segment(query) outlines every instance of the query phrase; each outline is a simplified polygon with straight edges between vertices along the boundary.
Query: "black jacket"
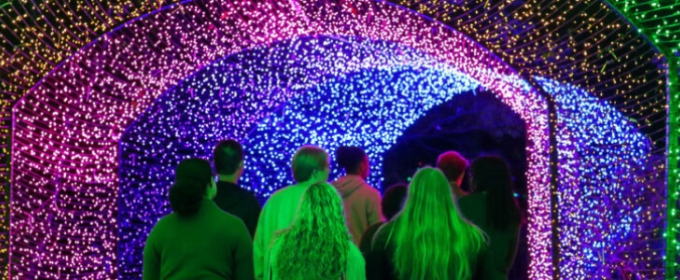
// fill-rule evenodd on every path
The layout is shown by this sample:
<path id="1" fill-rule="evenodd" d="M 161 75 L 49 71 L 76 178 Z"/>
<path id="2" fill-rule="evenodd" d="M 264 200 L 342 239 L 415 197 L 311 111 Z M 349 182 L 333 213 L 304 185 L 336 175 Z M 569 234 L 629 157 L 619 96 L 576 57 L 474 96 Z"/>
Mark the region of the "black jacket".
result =
<path id="1" fill-rule="evenodd" d="M 218 207 L 224 211 L 229 213 L 241 219 L 245 224 L 252 238 L 254 235 L 261 209 L 260 205 L 254 194 L 249 191 L 242 188 L 235 184 L 229 182 L 219 181 L 217 184 L 217 193 L 213 200 Z"/>

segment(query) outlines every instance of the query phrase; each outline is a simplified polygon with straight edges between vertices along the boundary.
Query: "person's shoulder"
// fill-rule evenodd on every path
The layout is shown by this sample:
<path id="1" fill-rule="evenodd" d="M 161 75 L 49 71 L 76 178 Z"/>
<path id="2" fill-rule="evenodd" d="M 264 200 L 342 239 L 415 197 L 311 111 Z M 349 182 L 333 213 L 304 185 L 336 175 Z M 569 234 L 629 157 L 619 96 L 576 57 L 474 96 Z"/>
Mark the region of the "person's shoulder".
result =
<path id="1" fill-rule="evenodd" d="M 275 200 L 286 199 L 288 196 L 295 195 L 304 191 L 304 187 L 303 186 L 295 185 L 290 185 L 285 187 L 284 187 L 276 191 L 271 195 L 269 200 Z"/>
<path id="2" fill-rule="evenodd" d="M 234 220 L 235 219 L 240 220 L 240 218 L 239 218 L 233 214 L 218 208 L 219 209 L 215 209 L 215 214 L 221 223 L 222 222 L 233 222 Z"/>
<path id="3" fill-rule="evenodd" d="M 278 207 L 281 203 L 285 204 L 285 202 L 289 201 L 292 196 L 299 192 L 301 195 L 302 191 L 297 190 L 301 186 L 294 185 L 290 185 L 292 186 L 287 186 L 283 188 L 279 189 L 269 196 L 269 197 L 264 204 L 263 209 L 270 209 L 273 207 Z"/>
<path id="4" fill-rule="evenodd" d="M 470 194 L 460 197 L 458 200 L 459 205 L 462 206 L 469 206 L 480 205 L 485 203 L 485 198 L 483 194 L 475 193 L 471 194 Z"/>
<path id="5" fill-rule="evenodd" d="M 353 261 L 359 261 L 363 262 L 364 260 L 363 255 L 357 246 L 350 240 L 349 242 L 348 240 L 349 248 L 349 256 L 352 260 Z"/>
<path id="6" fill-rule="evenodd" d="M 394 221 L 390 221 L 388 222 L 382 223 L 376 230 L 373 238 L 376 242 L 377 243 L 383 242 L 387 242 L 388 237 L 391 232 L 393 231 L 394 227 Z"/>
<path id="7" fill-rule="evenodd" d="M 376 188 L 370 185 L 366 182 L 363 183 L 361 187 L 361 191 L 367 194 L 371 197 L 376 197 L 380 198 L 381 196 L 380 191 Z"/>
<path id="8" fill-rule="evenodd" d="M 169 225 L 178 221 L 179 217 L 176 213 L 172 212 L 164 216 L 157 221 L 155 225 L 156 228 L 160 228 L 165 227 Z"/>
<path id="9" fill-rule="evenodd" d="M 257 194 L 253 191 L 247 189 L 241 186 L 238 187 L 239 196 L 250 201 L 250 202 L 257 201 Z"/>
<path id="10" fill-rule="evenodd" d="M 247 229 L 244 222 L 238 217 L 230 213 L 224 211 L 220 211 L 217 215 L 217 220 L 218 218 L 217 224 L 218 224 L 223 227 L 226 231 L 233 231 L 233 229 L 237 228 L 241 228 L 247 231 Z"/>
<path id="11" fill-rule="evenodd" d="M 177 223 L 178 219 L 178 218 L 177 214 L 173 213 L 171 213 L 166 215 L 157 221 L 149 234 L 148 238 L 152 238 L 152 236 L 160 236 L 164 234 L 165 232 L 172 231 L 172 229 L 173 225 Z"/>

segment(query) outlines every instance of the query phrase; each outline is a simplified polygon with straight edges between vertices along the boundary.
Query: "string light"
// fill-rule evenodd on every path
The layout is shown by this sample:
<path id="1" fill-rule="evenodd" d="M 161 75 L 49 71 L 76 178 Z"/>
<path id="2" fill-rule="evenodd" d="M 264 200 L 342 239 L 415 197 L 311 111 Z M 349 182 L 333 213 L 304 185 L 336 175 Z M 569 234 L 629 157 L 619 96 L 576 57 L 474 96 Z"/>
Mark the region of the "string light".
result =
<path id="1" fill-rule="evenodd" d="M 463 35 L 444 28 L 436 22 L 429 22 L 417 15 L 386 4 L 374 5 L 364 14 L 326 9 L 310 11 L 311 4 L 304 1 L 298 11 L 268 3 L 254 2 L 222 3 L 206 1 L 183 5 L 180 12 L 168 8 L 143 18 L 106 35 L 75 55 L 50 74 L 18 103 L 14 112 L 13 169 L 14 175 L 11 230 L 13 277 L 53 277 L 88 274 L 98 278 L 117 274 L 115 245 L 118 241 L 116 210 L 118 197 L 110 193 L 118 187 L 118 142 L 125 128 L 167 88 L 219 58 L 241 51 L 293 38 L 329 34 L 355 39 L 359 45 L 367 39 L 374 41 L 388 41 L 429 54 L 442 63 L 456 66 L 457 70 L 489 89 L 521 116 L 527 123 L 532 145 L 527 148 L 529 157 L 529 184 L 536 186 L 530 195 L 533 202 L 544 201 L 549 192 L 540 186 L 546 186 L 547 154 L 545 101 L 520 80 L 503 62 Z M 532 269 L 538 274 L 548 273 L 549 251 L 544 245 L 549 241 L 547 210 L 537 204 L 531 206 Z M 334 56 L 334 65 L 345 67 L 342 60 Z M 249 106 L 257 106 L 257 99 L 252 99 Z M 89 228 L 82 228 L 83 221 L 88 221 Z M 51 225 L 59 221 L 58 231 Z"/>
<path id="2" fill-rule="evenodd" d="M 535 77 L 544 90 L 555 97 L 558 109 L 558 143 L 560 174 L 559 194 L 561 274 L 565 279 L 581 278 L 586 275 L 606 279 L 615 279 L 623 276 L 650 279 L 661 275 L 662 263 L 659 257 L 650 258 L 652 247 L 662 239 L 662 221 L 657 216 L 664 210 L 664 201 L 659 195 L 664 179 L 662 175 L 663 161 L 651 156 L 652 146 L 650 140 L 637 131 L 636 127 L 618 111 L 579 88 L 540 77 Z M 656 269 L 649 269 L 649 264 Z"/>
<path id="3" fill-rule="evenodd" d="M 172 183 L 172 171 L 182 159 L 195 156 L 209 158 L 214 144 L 221 139 L 232 138 L 241 139 L 246 149 L 246 169 L 240 183 L 266 197 L 279 188 L 293 183 L 290 173 L 291 153 L 304 144 L 315 144 L 332 151 L 341 144 L 364 146 L 373 161 L 374 174 L 368 182 L 381 187 L 382 155 L 406 127 L 433 105 L 450 99 L 454 94 L 476 88 L 477 82 L 449 67 L 437 62 L 430 56 L 386 42 L 353 42 L 344 38 L 321 37 L 317 39 L 300 39 L 277 43 L 269 47 L 240 53 L 211 64 L 162 96 L 133 124 L 121 138 L 122 153 L 119 213 L 119 258 L 122 276 L 139 277 L 142 253 L 146 237 L 157 220 L 169 212 L 166 187 Z M 306 119 L 310 110 L 319 114 Z M 361 70 L 360 67 L 386 70 Z"/>
<path id="4" fill-rule="evenodd" d="M 127 125 L 168 87 L 215 59 L 255 46 L 289 38 L 279 33 L 361 35 L 370 38 L 383 38 L 421 49 L 449 63 L 467 65 L 451 57 L 456 48 L 436 48 L 446 44 L 436 43 L 426 47 L 414 43 L 424 31 L 452 33 L 441 28 L 427 30 L 432 24 L 389 14 L 396 22 L 371 15 L 396 8 L 366 1 L 347 2 L 335 10 L 324 6 L 320 8 L 307 1 L 300 1 L 298 15 L 290 24 L 309 32 L 291 32 L 269 26 L 252 38 L 235 28 L 254 24 L 253 19 L 267 23 L 276 22 L 292 12 L 277 13 L 260 7 L 279 4 L 261 3 L 248 9 L 215 8 L 217 4 L 205 1 L 171 7 L 173 17 L 160 8 L 172 2 L 122 1 L 78 1 L 72 6 L 52 1 L 37 4 L 16 1 L 2 6 L 4 38 L 8 51 L 0 53 L 0 67 L 7 70 L 0 87 L 3 92 L 0 136 L 6 144 L 10 136 L 10 107 L 27 93 L 21 104 L 38 104 L 32 96 L 38 89 L 50 94 L 57 92 L 63 95 L 51 99 L 52 115 L 31 115 L 29 132 L 39 136 L 46 125 L 76 140 L 66 144 L 83 150 L 73 154 L 60 152 L 61 142 L 56 133 L 39 138 L 50 151 L 39 147 L 41 143 L 33 142 L 19 143 L 18 135 L 28 135 L 26 131 L 14 132 L 12 159 L 31 158 L 32 182 L 26 174 L 14 176 L 12 211 L 12 230 L 24 226 L 52 233 L 62 217 L 29 211 L 22 201 L 50 201 L 44 197 L 71 198 L 78 196 L 70 192 L 83 191 L 82 198 L 100 197 L 100 217 L 114 217 L 101 221 L 66 207 L 62 214 L 73 219 L 95 220 L 104 237 L 88 232 L 78 248 L 97 249 L 81 255 L 96 256 L 82 259 L 83 263 L 61 259 L 31 267 L 30 275 L 13 273 L 13 277 L 44 277 L 74 274 L 105 278 L 116 273 L 110 241 L 115 239 L 115 203 L 107 190 L 116 188 L 115 170 L 117 149 L 110 150 Z M 450 3 L 446 1 L 399 1 L 400 5 L 410 7 L 454 27 L 498 55 L 488 67 L 500 73 L 508 71 L 500 59 L 533 76 L 543 76 L 577 85 L 607 102 L 633 120 L 654 142 L 654 156 L 663 156 L 664 132 L 658 129 L 665 119 L 665 70 L 656 51 L 638 35 L 643 32 L 659 46 L 677 44 L 677 14 L 661 15 L 665 11 L 677 11 L 668 2 L 648 1 L 610 1 L 633 20 L 635 14 L 644 19 L 646 12 L 656 8 L 636 30 L 613 14 L 606 4 L 596 1 L 552 1 L 549 6 L 534 0 L 522 4 L 518 1 Z M 165 43 L 150 32 L 140 32 L 153 44 L 124 40 L 132 34 L 121 35 L 118 31 L 93 44 L 110 44 L 115 47 L 89 46 L 67 62 L 79 61 L 91 70 L 82 70 L 59 84 L 59 69 L 47 76 L 47 88 L 29 89 L 59 63 L 101 34 L 124 22 L 157 9 L 156 19 L 170 24 L 152 24 L 146 28 L 157 28 L 165 35 Z M 548 255 L 549 239 L 535 231 L 529 237 L 533 246 L 530 276 L 533 280 L 547 278 L 550 272 Z M 4 218 L 0 223 L 0 265 L 7 262 L 9 222 Z M 202 17 L 207 24 L 176 28 L 175 21 L 192 22 L 191 15 L 200 15 L 194 5 L 206 6 L 211 17 Z M 660 259 L 662 249 L 655 247 L 638 251 L 648 257 L 630 258 L 652 266 L 655 274 L 658 270 L 653 261 Z M 1 185 L 0 215 L 8 217 L 8 185 Z M 549 225 L 550 220 L 540 220 L 543 215 L 533 211 L 531 228 L 544 234 L 544 228 L 535 228 L 536 224 Z M 28 218 L 21 213 L 30 213 L 43 219 L 37 225 L 19 224 L 14 221 Z M 90 47 L 105 51 L 90 51 L 99 59 L 110 59 L 98 65 L 82 56 Z M 0 163 L 0 182 L 9 182 L 9 166 L 7 161 Z M 478 72 L 473 77 L 489 88 L 496 90 L 485 77 L 499 77 Z M 36 183 L 31 195 L 17 195 L 16 189 Z M 96 110 L 91 106 L 83 110 L 78 102 L 109 105 L 108 109 Z M 61 248 L 58 241 L 42 238 L 35 241 L 43 245 L 53 241 L 50 251 Z M 63 178 L 51 178 L 58 172 L 51 169 L 73 170 Z M 135 56 L 128 48 L 144 47 L 145 56 Z M 606 264 L 604 272 L 587 275 L 597 277 L 611 273 L 612 265 Z M 168 47 L 162 44 L 175 44 L 175 57 L 167 57 Z M 10 145 L 0 146 L 0 154 L 8 159 Z M 383 27 L 357 31 L 363 27 L 383 22 Z M 663 221 L 663 215 L 648 214 L 649 220 Z M 654 188 L 642 188 L 641 196 L 648 197 Z M 324 30 L 324 22 L 317 24 L 319 20 L 328 20 L 333 27 Z M 58 114 L 56 110 L 65 108 L 69 104 L 69 114 Z M 655 166 L 656 174 L 662 174 L 666 166 Z M 88 77 L 93 83 L 82 84 L 81 77 Z M 201 36 L 204 44 L 211 47 L 197 48 Z M 546 172 L 537 170 L 532 176 L 545 176 Z M 218 41 L 211 37 L 228 36 L 232 38 Z M 131 91 L 146 86 L 148 93 Z M 12 253 L 26 254 L 27 246 Z M 537 152 L 533 160 L 542 159 L 543 152 Z M 64 165 L 57 168 L 44 168 L 49 164 Z M 91 171 L 98 168 L 105 172 L 95 175 Z M 542 209 L 534 199 L 533 210 Z M 510 104 L 513 109 L 531 107 Z M 109 119 L 92 121 L 98 115 Z M 38 207 L 50 207 L 54 204 L 47 202 Z M 77 69 L 74 64 L 59 67 Z M 533 161 L 538 167 L 547 162 Z M 672 165 L 669 174 L 678 173 Z M 658 29 L 658 36 L 649 36 Z M 533 131 L 542 131 L 539 124 Z M 594 185 L 599 177 L 587 184 Z M 99 162 L 90 159 L 103 157 Z M 236 43 L 226 47 L 225 42 Z M 631 9 L 621 8 L 622 3 Z"/>

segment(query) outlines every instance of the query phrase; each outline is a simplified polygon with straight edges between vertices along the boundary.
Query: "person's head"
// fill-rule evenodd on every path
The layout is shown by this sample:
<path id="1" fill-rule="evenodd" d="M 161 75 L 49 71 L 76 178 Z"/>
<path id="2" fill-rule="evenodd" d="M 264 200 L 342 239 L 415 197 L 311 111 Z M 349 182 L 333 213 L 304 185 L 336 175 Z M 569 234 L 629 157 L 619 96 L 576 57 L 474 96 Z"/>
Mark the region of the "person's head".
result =
<path id="1" fill-rule="evenodd" d="M 318 182 L 327 182 L 330 170 L 329 167 L 328 154 L 321 148 L 314 146 L 304 146 L 297 150 L 293 157 L 292 164 L 292 169 L 294 180 L 298 183 L 311 182 L 309 183 Z"/>
<path id="2" fill-rule="evenodd" d="M 503 229 L 513 223 L 519 223 L 523 219 L 514 195 L 511 172 L 506 162 L 501 157 L 488 155 L 480 157 L 474 160 L 470 168 L 471 182 L 473 193 L 487 193 L 487 216 L 491 224 L 494 228 Z"/>
<path id="3" fill-rule="evenodd" d="M 348 146 L 340 146 L 336 151 L 336 160 L 340 166 L 345 170 L 347 174 L 358 175 L 365 179 L 369 177 L 370 171 L 370 165 L 369 160 L 366 154 L 362 149 L 358 147 Z"/>
<path id="4" fill-rule="evenodd" d="M 296 217 L 289 228 L 278 233 L 276 237 L 281 238 L 281 252 L 286 252 L 277 256 L 274 264 L 278 273 L 286 279 L 338 279 L 345 272 L 351 237 L 347 229 L 344 214 L 342 199 L 335 188 L 330 184 L 323 182 L 312 184 L 305 192 L 298 206 Z"/>
<path id="5" fill-rule="evenodd" d="M 387 220 L 391 220 L 402 208 L 406 198 L 408 189 L 407 185 L 404 183 L 398 183 L 391 186 L 386 190 L 384 194 L 381 202 L 382 210 L 383 214 Z"/>
<path id="6" fill-rule="evenodd" d="M 175 172 L 175 182 L 169 192 L 169 198 L 172 211 L 181 216 L 191 216 L 197 213 L 204 199 L 212 199 L 216 193 L 216 188 L 211 165 L 209 161 L 202 159 L 193 158 L 181 161 Z"/>
<path id="7" fill-rule="evenodd" d="M 229 139 L 218 143 L 214 150 L 213 157 L 215 169 L 216 173 L 220 175 L 232 175 L 236 177 L 239 177 L 243 171 L 244 154 L 241 144 L 235 140 Z"/>
<path id="8" fill-rule="evenodd" d="M 457 186 L 461 186 L 464 175 L 467 168 L 469 164 L 467 159 L 466 159 L 456 151 L 447 151 L 439 156 L 437 160 L 437 166 L 444 174 L 449 182 L 456 183 Z"/>
<path id="9" fill-rule="evenodd" d="M 460 214 L 447 178 L 439 169 L 427 167 L 418 170 L 409 186 L 407 199 L 403 210 L 393 218 L 395 252 L 393 262 L 400 279 L 469 279 L 473 273 L 472 268 L 473 262 L 481 251 L 485 240 L 483 232 L 478 228 L 470 223 Z"/>

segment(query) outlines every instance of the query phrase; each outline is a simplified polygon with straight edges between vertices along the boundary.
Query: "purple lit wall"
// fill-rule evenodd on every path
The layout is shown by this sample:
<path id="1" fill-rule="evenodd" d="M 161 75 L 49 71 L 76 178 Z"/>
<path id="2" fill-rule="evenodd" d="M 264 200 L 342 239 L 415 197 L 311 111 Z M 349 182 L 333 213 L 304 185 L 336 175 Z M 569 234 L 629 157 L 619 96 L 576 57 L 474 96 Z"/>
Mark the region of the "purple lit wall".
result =
<path id="1" fill-rule="evenodd" d="M 319 7 L 308 0 L 282 5 L 259 1 L 209 1 L 205 0 L 159 10 L 104 35 L 58 66 L 19 101 L 14 109 L 10 234 L 12 279 L 78 277 L 107 278 L 138 275 L 141 240 L 158 217 L 168 211 L 164 195 L 173 165 L 186 156 L 207 155 L 216 141 L 230 136 L 244 141 L 250 153 L 246 163 L 255 173 L 248 173 L 243 180 L 264 196 L 289 182 L 286 166 L 291 152 L 301 144 L 312 143 L 331 149 L 341 144 L 356 144 L 368 148 L 375 166 L 380 166 L 380 156 L 404 129 L 428 109 L 465 90 L 484 86 L 526 121 L 528 144 L 530 278 L 547 280 L 551 275 L 548 134 L 547 102 L 500 59 L 464 35 L 418 15 L 384 3 L 356 1 L 357 8 L 330 4 Z M 561 201 L 560 215 L 562 222 L 560 246 L 565 256 L 559 263 L 563 275 L 576 278 L 591 275 L 615 277 L 617 267 L 637 271 L 648 265 L 649 254 L 626 255 L 628 250 L 644 242 L 643 233 L 657 220 L 648 217 L 658 209 L 647 198 L 635 200 L 635 192 L 644 193 L 654 186 L 639 181 L 642 175 L 632 175 L 649 165 L 650 143 L 620 114 L 582 89 L 536 77 L 544 90 L 556 98 L 558 106 Z M 382 177 L 377 173 L 370 181 L 378 185 Z M 641 208 L 631 206 L 642 201 Z"/>

